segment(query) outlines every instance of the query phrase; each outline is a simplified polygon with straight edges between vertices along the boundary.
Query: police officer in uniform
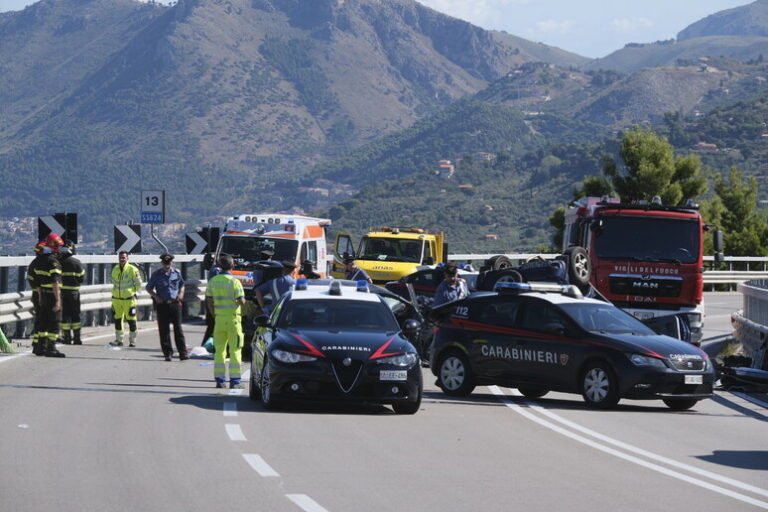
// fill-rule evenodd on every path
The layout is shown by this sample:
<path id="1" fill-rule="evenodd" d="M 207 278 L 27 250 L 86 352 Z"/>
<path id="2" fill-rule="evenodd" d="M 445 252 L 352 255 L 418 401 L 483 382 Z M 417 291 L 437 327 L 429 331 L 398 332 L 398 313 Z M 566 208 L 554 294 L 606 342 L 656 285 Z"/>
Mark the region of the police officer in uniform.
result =
<path id="1" fill-rule="evenodd" d="M 354 281 L 363 280 L 367 281 L 369 284 L 373 283 L 371 279 L 364 270 L 356 266 L 355 262 L 355 258 L 351 256 L 344 257 L 345 269 L 345 279 Z"/>
<path id="2" fill-rule="evenodd" d="M 40 321 L 38 335 L 38 344 L 45 343 L 45 350 L 43 355 L 47 357 L 66 357 L 56 349 L 56 342 L 59 336 L 62 303 L 61 298 L 61 266 L 57 259 L 56 254 L 63 243 L 60 236 L 52 233 L 46 238 L 43 253 L 47 256 L 34 268 L 35 278 L 39 288 L 39 309 Z"/>
<path id="3" fill-rule="evenodd" d="M 466 298 L 469 294 L 468 286 L 465 280 L 458 275 L 458 270 L 457 265 L 453 262 L 448 262 L 444 269 L 445 278 L 438 286 L 436 290 L 432 307 L 436 307 L 442 304 Z"/>
<path id="4" fill-rule="evenodd" d="M 297 266 L 293 261 L 285 260 L 281 262 L 282 268 L 282 275 L 278 277 L 265 282 L 254 289 L 254 298 L 260 309 L 266 313 L 264 296 L 270 295 L 272 300 L 271 304 L 272 308 L 284 294 L 295 284 L 295 280 L 291 275 Z"/>
<path id="5" fill-rule="evenodd" d="M 127 321 L 129 328 L 129 346 L 134 348 L 137 334 L 137 295 L 141 287 L 141 274 L 138 267 L 128 262 L 129 256 L 128 251 L 119 251 L 119 263 L 112 268 L 111 277 L 113 286 L 112 295 L 112 309 L 115 326 L 115 340 L 109 344 L 114 347 L 123 347 L 124 328 L 123 321 Z"/>
<path id="6" fill-rule="evenodd" d="M 161 347 L 166 361 L 171 361 L 173 352 L 170 337 L 170 325 L 173 324 L 174 339 L 180 361 L 188 359 L 187 349 L 182 326 L 182 307 L 185 290 L 185 283 L 180 271 L 172 266 L 173 255 L 166 253 L 160 256 L 162 268 L 156 270 L 150 277 L 145 288 L 152 297 L 157 314 L 157 320 Z"/>
<path id="7" fill-rule="evenodd" d="M 44 252 L 45 242 L 40 241 L 34 247 L 35 257 L 27 268 L 27 276 L 32 292 L 31 299 L 33 307 L 34 316 L 34 320 L 32 336 L 32 352 L 37 356 L 45 356 L 45 340 L 41 340 L 39 335 L 41 318 L 39 299 L 39 288 L 38 277 L 34 269 L 39 267 L 48 256 Z"/>
<path id="8" fill-rule="evenodd" d="M 81 309 L 80 298 L 80 287 L 83 281 L 85 273 L 80 260 L 74 256 L 75 252 L 75 243 L 68 239 L 59 251 L 59 259 L 62 269 L 62 282 L 61 286 L 62 304 L 62 319 L 61 323 L 62 335 L 62 343 L 69 344 L 81 345 L 81 322 L 80 313 Z"/>

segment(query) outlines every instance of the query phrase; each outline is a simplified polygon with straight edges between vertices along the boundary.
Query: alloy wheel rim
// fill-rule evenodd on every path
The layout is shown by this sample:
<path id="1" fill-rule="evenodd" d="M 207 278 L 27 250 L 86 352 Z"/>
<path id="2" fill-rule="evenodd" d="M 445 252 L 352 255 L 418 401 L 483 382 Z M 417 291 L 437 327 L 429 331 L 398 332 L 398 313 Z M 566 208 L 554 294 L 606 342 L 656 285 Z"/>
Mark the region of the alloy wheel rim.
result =
<path id="1" fill-rule="evenodd" d="M 465 371 L 463 363 L 457 357 L 448 357 L 443 363 L 441 370 L 441 379 L 446 389 L 452 390 L 452 391 L 457 389 L 463 384 L 465 376 Z"/>
<path id="2" fill-rule="evenodd" d="M 595 403 L 602 402 L 607 397 L 609 390 L 609 380 L 605 371 L 599 368 L 593 368 L 586 374 L 584 382 L 584 389 L 585 393 L 590 400 Z"/>
<path id="3" fill-rule="evenodd" d="M 574 266 L 577 273 L 580 278 L 586 278 L 587 274 L 587 260 L 586 256 L 582 254 L 578 254 L 574 259 Z"/>
<path id="4" fill-rule="evenodd" d="M 263 401 L 267 403 L 270 401 L 270 387 L 268 375 L 265 367 L 262 371 L 261 382 L 261 390 Z"/>

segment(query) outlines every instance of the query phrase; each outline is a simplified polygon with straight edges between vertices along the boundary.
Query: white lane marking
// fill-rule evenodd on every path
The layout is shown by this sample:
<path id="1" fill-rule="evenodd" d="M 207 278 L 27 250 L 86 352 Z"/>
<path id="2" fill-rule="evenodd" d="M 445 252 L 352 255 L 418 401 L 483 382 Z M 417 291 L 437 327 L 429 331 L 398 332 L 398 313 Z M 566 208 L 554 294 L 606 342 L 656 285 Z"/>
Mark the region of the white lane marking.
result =
<path id="1" fill-rule="evenodd" d="M 553 431 L 601 451 L 666 475 L 747 503 L 763 509 L 768 510 L 768 502 L 761 501 L 739 493 L 709 483 L 641 459 L 624 453 L 567 430 L 546 420 L 538 417 L 517 404 L 510 402 L 498 386 L 489 386 L 490 391 L 499 397 L 504 404 L 519 414 Z"/>
<path id="2" fill-rule="evenodd" d="M 731 392 L 732 394 L 757 405 L 766 408 L 768 408 L 768 403 L 762 401 L 744 393 L 733 391 L 735 392 Z"/>
<path id="3" fill-rule="evenodd" d="M 247 441 L 243 433 L 239 424 L 226 424 L 225 427 L 230 440 L 235 441 Z"/>
<path id="4" fill-rule="evenodd" d="M 236 416 L 238 415 L 236 402 L 224 402 L 223 407 L 223 414 L 225 417 L 230 416 Z"/>
<path id="5" fill-rule="evenodd" d="M 287 494 L 286 497 L 296 504 L 302 509 L 307 512 L 328 512 L 326 509 L 313 500 L 309 496 L 302 494 Z"/>
<path id="6" fill-rule="evenodd" d="M 243 454 L 244 459 L 246 460 L 251 467 L 263 477 L 278 477 L 279 475 L 276 471 L 269 466 L 263 458 L 256 454 Z"/>
<path id="7" fill-rule="evenodd" d="M 559 415 L 541 406 L 526 400 L 528 407 L 565 425 L 573 429 L 593 437 L 607 443 L 612 444 L 627 451 L 632 452 L 650 459 L 705 477 L 757 494 L 768 497 L 768 491 L 764 489 L 699 468 L 662 456 L 656 454 L 615 439 L 592 430 L 566 419 Z M 512 395 L 518 396 L 522 396 L 517 389 L 512 390 Z"/>
<path id="8" fill-rule="evenodd" d="M 228 393 L 230 395 L 241 395 L 243 392 L 243 390 L 241 389 L 230 389 Z"/>

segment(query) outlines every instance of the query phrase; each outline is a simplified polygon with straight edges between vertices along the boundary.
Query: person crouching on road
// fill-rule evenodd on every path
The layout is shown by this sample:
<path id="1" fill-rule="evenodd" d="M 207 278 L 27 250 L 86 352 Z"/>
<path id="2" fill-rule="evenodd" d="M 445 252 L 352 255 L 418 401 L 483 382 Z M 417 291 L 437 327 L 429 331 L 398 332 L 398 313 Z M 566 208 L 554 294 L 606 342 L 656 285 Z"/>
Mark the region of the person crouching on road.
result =
<path id="1" fill-rule="evenodd" d="M 229 255 L 222 255 L 219 259 L 219 265 L 223 271 L 208 281 L 206 291 L 206 307 L 210 314 L 214 316 L 214 328 L 213 332 L 215 353 L 214 358 L 214 377 L 217 388 L 224 388 L 226 381 L 226 371 L 225 356 L 228 345 L 230 358 L 229 367 L 230 389 L 241 389 L 241 352 L 244 338 L 241 322 L 242 317 L 241 312 L 245 299 L 244 291 L 241 282 L 232 276 L 231 271 L 234 266 L 233 258 Z"/>
<path id="2" fill-rule="evenodd" d="M 185 287 L 183 276 L 172 264 L 174 256 L 166 253 L 159 256 L 163 267 L 153 272 L 145 287 L 153 299 L 153 305 L 156 312 L 160 341 L 160 345 L 166 361 L 171 361 L 173 353 L 170 337 L 170 324 L 173 324 L 174 339 L 180 361 L 188 359 L 188 354 L 182 327 L 182 302 L 184 297 Z"/>
<path id="3" fill-rule="evenodd" d="M 438 306 L 442 304 L 466 298 L 469 294 L 468 286 L 465 280 L 458 275 L 458 268 L 454 262 L 448 262 L 445 267 L 444 271 L 445 277 L 443 281 L 437 287 L 432 307 Z"/>
<path id="4" fill-rule="evenodd" d="M 124 338 L 123 321 L 127 321 L 129 328 L 129 346 L 134 348 L 137 334 L 137 295 L 141 287 L 141 275 L 138 267 L 128 262 L 129 256 L 128 251 L 119 251 L 119 263 L 112 268 L 111 279 L 113 285 L 112 294 L 112 310 L 115 326 L 115 340 L 109 344 L 114 347 L 122 347 Z"/>
<path id="5" fill-rule="evenodd" d="M 265 302 L 264 297 L 268 295 L 271 296 L 271 307 L 273 308 L 282 296 L 294 286 L 295 280 L 291 275 L 297 266 L 293 261 L 285 260 L 281 262 L 282 268 L 282 276 L 267 281 L 261 285 L 254 289 L 254 299 L 257 303 L 260 309 L 267 315 L 271 308 L 265 308 Z"/>

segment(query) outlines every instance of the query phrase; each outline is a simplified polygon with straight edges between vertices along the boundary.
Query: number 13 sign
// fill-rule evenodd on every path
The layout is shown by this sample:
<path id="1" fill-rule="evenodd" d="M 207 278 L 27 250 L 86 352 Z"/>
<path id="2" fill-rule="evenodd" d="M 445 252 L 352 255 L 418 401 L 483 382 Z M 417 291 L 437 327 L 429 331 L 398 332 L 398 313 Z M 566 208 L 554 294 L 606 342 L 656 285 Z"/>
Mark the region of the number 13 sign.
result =
<path id="1" fill-rule="evenodd" d="M 164 223 L 165 211 L 165 190 L 141 190 L 141 223 L 158 224 Z"/>

